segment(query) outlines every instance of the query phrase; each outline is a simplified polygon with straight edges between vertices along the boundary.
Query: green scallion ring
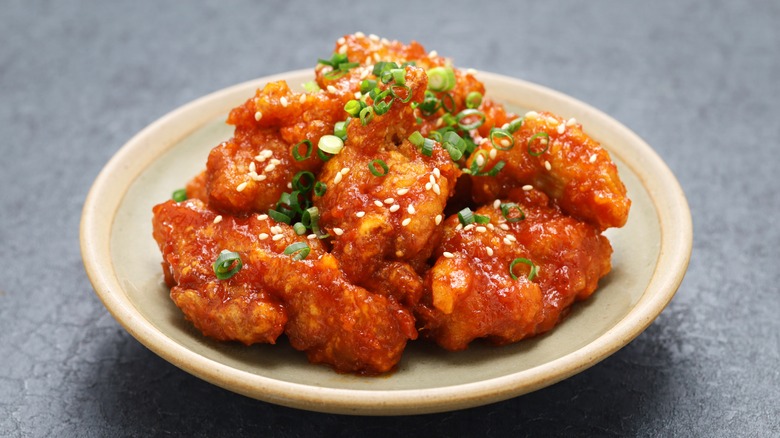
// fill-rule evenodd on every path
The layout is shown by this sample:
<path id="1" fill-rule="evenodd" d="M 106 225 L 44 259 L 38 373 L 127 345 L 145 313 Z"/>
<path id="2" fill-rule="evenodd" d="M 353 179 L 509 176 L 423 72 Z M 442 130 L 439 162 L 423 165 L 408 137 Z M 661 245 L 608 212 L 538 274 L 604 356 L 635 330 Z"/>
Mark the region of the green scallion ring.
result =
<path id="1" fill-rule="evenodd" d="M 175 190 L 172 194 L 172 200 L 176 202 L 180 202 L 184 201 L 188 199 L 186 191 L 186 189 L 177 189 L 179 190 Z"/>
<path id="2" fill-rule="evenodd" d="M 512 121 L 506 126 L 506 130 L 510 133 L 514 133 L 518 130 L 520 129 L 524 122 L 524 117 L 520 117 Z"/>
<path id="3" fill-rule="evenodd" d="M 408 137 L 408 140 L 414 145 L 420 148 L 423 144 L 425 139 L 419 131 L 416 131 Z"/>
<path id="4" fill-rule="evenodd" d="M 455 118 L 458 126 L 459 127 L 464 130 L 470 130 L 475 129 L 483 125 L 485 121 L 485 114 L 482 112 L 475 109 L 465 109 L 459 113 Z M 472 118 L 476 115 L 477 120 L 471 123 L 462 123 L 462 120 Z"/>
<path id="5" fill-rule="evenodd" d="M 525 214 L 518 204 L 514 203 L 503 203 L 500 205 L 500 209 L 505 220 L 510 223 L 518 222 L 525 219 Z M 519 213 L 516 215 L 512 213 L 515 211 Z"/>
<path id="6" fill-rule="evenodd" d="M 362 126 L 365 126 L 373 119 L 374 115 L 374 111 L 373 107 L 369 106 L 367 106 L 360 111 L 359 116 Z"/>
<path id="7" fill-rule="evenodd" d="M 311 141 L 307 139 L 305 139 L 295 145 L 291 150 L 293 158 L 297 161 L 302 161 L 310 157 L 313 149 L 313 145 Z M 300 152 L 300 147 L 302 144 L 306 147 L 305 151 L 302 155 Z"/>
<path id="8" fill-rule="evenodd" d="M 317 156 L 324 162 L 326 162 L 331 159 L 333 155 L 329 154 L 324 152 L 318 148 L 317 149 Z"/>
<path id="9" fill-rule="evenodd" d="M 362 102 L 354 99 L 349 101 L 345 104 L 344 109 L 347 113 L 354 117 L 358 115 L 362 108 Z"/>
<path id="10" fill-rule="evenodd" d="M 319 212 L 317 207 L 310 207 L 303 212 L 301 216 L 301 222 L 305 227 L 310 228 L 314 228 L 318 224 L 319 216 Z"/>
<path id="11" fill-rule="evenodd" d="M 425 138 L 423 144 L 421 147 L 421 153 L 426 156 L 428 157 L 432 156 L 435 143 L 435 141 L 431 139 L 427 138 Z"/>
<path id="12" fill-rule="evenodd" d="M 346 121 L 342 121 L 334 123 L 334 128 L 333 135 L 334 135 L 340 138 L 344 141 L 346 141 L 347 135 L 347 129 L 349 116 Z"/>
<path id="13" fill-rule="evenodd" d="M 452 113 L 456 108 L 455 100 L 451 94 L 447 93 L 443 93 L 441 99 L 441 106 L 444 110 L 444 111 L 448 113 Z"/>
<path id="14" fill-rule="evenodd" d="M 516 258 L 511 262 L 509 266 L 509 270 L 511 277 L 515 280 L 519 279 L 514 273 L 514 266 L 520 263 L 528 265 L 531 268 L 527 276 L 528 281 L 532 281 L 536 276 L 538 272 L 538 268 L 531 260 L 524 258 Z"/>
<path id="15" fill-rule="evenodd" d="M 470 169 L 472 174 L 476 176 L 481 176 L 480 174 L 487 164 L 489 160 L 489 153 L 485 149 L 481 149 L 477 151 L 470 157 L 471 161 Z"/>
<path id="16" fill-rule="evenodd" d="M 314 186 L 314 194 L 319 197 L 321 197 L 325 194 L 327 189 L 327 185 L 321 181 L 317 181 Z"/>
<path id="17" fill-rule="evenodd" d="M 343 149 L 344 145 L 344 141 L 340 138 L 334 135 L 323 135 L 320 139 L 318 143 L 318 149 L 324 152 L 332 154 L 337 154 Z"/>
<path id="18" fill-rule="evenodd" d="M 532 135 L 528 141 L 528 153 L 532 156 L 536 157 L 541 155 L 546 152 L 549 148 L 549 135 L 545 132 L 542 132 Z M 544 149 L 538 152 L 534 152 L 532 148 L 533 141 L 539 138 L 544 138 L 544 145 L 545 145 Z"/>
<path id="19" fill-rule="evenodd" d="M 313 188 L 316 178 L 312 172 L 308 171 L 300 171 L 294 175 L 292 179 L 292 185 L 294 189 L 299 191 L 302 193 L 306 193 Z"/>
<path id="20" fill-rule="evenodd" d="M 470 109 L 474 109 L 478 108 L 481 104 L 483 96 L 480 92 L 472 91 L 466 96 L 465 101 L 466 107 Z"/>
<path id="21" fill-rule="evenodd" d="M 514 138 L 508 130 L 497 128 L 493 128 L 490 132 L 489 138 L 493 147 L 498 150 L 507 151 L 513 148 L 515 143 Z M 505 141 L 508 141 L 509 145 L 505 145 Z"/>
<path id="22" fill-rule="evenodd" d="M 368 165 L 369 170 L 374 176 L 378 177 L 382 177 L 387 175 L 389 171 L 389 167 L 383 160 L 379 159 L 373 159 Z M 379 168 L 376 167 L 379 166 Z"/>
<path id="23" fill-rule="evenodd" d="M 291 256 L 293 260 L 303 260 L 309 255 L 310 251 L 310 247 L 304 242 L 296 242 L 286 247 L 283 253 Z"/>
<path id="24" fill-rule="evenodd" d="M 226 280 L 232 277 L 242 269 L 243 263 L 238 253 L 225 250 L 226 251 L 221 252 L 213 264 L 213 270 L 216 276 L 220 280 Z"/>
<path id="25" fill-rule="evenodd" d="M 268 211 L 268 215 L 277 222 L 282 222 L 288 224 L 292 223 L 291 222 L 291 217 L 286 214 L 273 209 L 269 209 Z"/>
<path id="26" fill-rule="evenodd" d="M 406 85 L 402 84 L 395 84 L 390 86 L 389 90 L 391 95 L 397 100 L 399 100 L 403 103 L 407 103 L 412 97 L 412 93 L 410 87 Z M 405 92 L 405 97 L 401 97 L 395 89 L 404 90 Z"/>
<path id="27" fill-rule="evenodd" d="M 503 161 L 498 161 L 500 162 L 496 163 L 492 169 L 486 173 L 487 176 L 491 176 L 491 177 L 495 176 L 503 169 L 507 162 Z"/>
<path id="28" fill-rule="evenodd" d="M 394 82 L 399 85 L 404 85 L 405 83 L 405 69 L 401 68 L 397 68 L 399 69 L 392 69 L 391 71 L 393 79 Z"/>
<path id="29" fill-rule="evenodd" d="M 375 80 L 369 79 L 365 79 L 361 82 L 360 89 L 361 94 L 365 94 L 377 87 L 377 83 Z"/>
<path id="30" fill-rule="evenodd" d="M 478 224 L 486 224 L 490 222 L 490 217 L 485 215 L 474 214 L 473 216 L 474 218 L 474 222 Z"/>
<path id="31" fill-rule="evenodd" d="M 428 79 L 428 89 L 438 92 L 447 91 L 453 89 L 456 83 L 455 71 L 450 67 L 439 66 L 431 69 L 427 71 Z"/>
<path id="32" fill-rule="evenodd" d="M 307 229 L 301 222 L 297 222 L 293 225 L 293 229 L 297 235 L 302 235 L 306 233 Z"/>
<path id="33" fill-rule="evenodd" d="M 460 222 L 464 227 L 475 222 L 474 213 L 467 207 L 459 211 L 457 215 Z"/>

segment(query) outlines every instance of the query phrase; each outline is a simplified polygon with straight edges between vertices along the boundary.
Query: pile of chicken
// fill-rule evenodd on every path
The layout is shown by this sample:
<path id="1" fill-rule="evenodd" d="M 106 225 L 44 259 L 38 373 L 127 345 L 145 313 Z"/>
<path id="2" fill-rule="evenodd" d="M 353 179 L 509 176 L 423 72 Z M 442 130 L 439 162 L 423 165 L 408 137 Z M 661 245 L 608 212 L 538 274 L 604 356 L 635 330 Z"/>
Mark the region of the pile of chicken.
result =
<path id="1" fill-rule="evenodd" d="M 545 112 L 514 115 L 484 95 L 484 86 L 471 71 L 455 70 L 449 61 L 413 42 L 408 45 L 358 33 L 338 39 L 333 58 L 317 63 L 316 78 L 303 92 L 292 91 L 284 81 L 270 83 L 230 113 L 227 122 L 235 126 L 234 136 L 211 150 L 205 171 L 186 184 L 187 200 L 163 202 L 153 208 L 153 233 L 163 255 L 163 269 L 172 300 L 204 335 L 221 340 L 272 344 L 284 333 L 294 349 L 305 351 L 310 362 L 327 364 L 337 371 L 373 375 L 393 370 L 408 341 L 419 337 L 432 340 L 447 350 L 464 350 L 475 338 L 501 345 L 546 332 L 561 321 L 574 301 L 589 297 L 610 269 L 611 244 L 600 232 L 626 223 L 630 202 L 608 153 L 586 135 L 576 121 Z M 315 208 L 318 222 L 305 230 L 275 219 L 281 204 Z M 240 256 L 241 268 L 225 279 L 217 278 L 215 260 L 226 250 Z M 429 72 L 438 67 L 454 74 L 454 83 L 441 92 L 429 85 Z M 323 136 L 333 140 L 334 126 L 341 122 L 343 148 L 333 155 L 318 149 Z M 448 131 L 457 134 L 471 146 L 458 155 L 443 139 Z M 292 192 L 292 180 L 303 171 L 316 179 L 301 185 L 319 190 Z M 344 110 L 351 100 L 371 109 L 363 118 Z M 392 66 L 393 74 L 374 73 L 378 63 Z M 306 249 L 290 254 L 289 247 Z"/>

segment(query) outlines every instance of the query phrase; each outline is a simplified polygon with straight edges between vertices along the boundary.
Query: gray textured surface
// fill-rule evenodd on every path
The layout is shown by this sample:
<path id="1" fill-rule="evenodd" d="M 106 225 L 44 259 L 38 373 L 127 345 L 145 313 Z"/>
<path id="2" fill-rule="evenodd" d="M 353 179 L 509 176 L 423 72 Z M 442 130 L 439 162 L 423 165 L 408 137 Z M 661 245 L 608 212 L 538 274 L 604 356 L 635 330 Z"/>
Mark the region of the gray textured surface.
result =
<path id="1" fill-rule="evenodd" d="M 773 1 L 735 2 L 536 2 L 527 4 L 426 2 L 419 15 L 407 12 L 408 2 L 391 2 L 392 10 L 363 2 L 203 2 L 70 2 L 5 0 L 0 13 L 0 394 L 0 436 L 238 436 L 367 436 L 395 428 L 412 435 L 501 435 L 780 436 L 780 226 L 780 196 L 776 179 L 780 148 L 780 3 Z M 163 114 L 201 95 L 259 76 L 312 66 L 316 58 L 327 56 L 336 37 L 358 30 L 404 41 L 415 39 L 466 66 L 522 78 L 554 88 L 598 107 L 630 127 L 655 148 L 678 177 L 688 197 L 695 222 L 694 250 L 688 274 L 673 302 L 644 334 L 604 362 L 564 382 L 514 400 L 459 412 L 403 418 L 358 418 L 302 412 L 248 399 L 207 384 L 164 362 L 132 338 L 113 320 L 95 296 L 82 267 L 78 242 L 78 227 L 82 203 L 97 172 L 128 138 Z"/>

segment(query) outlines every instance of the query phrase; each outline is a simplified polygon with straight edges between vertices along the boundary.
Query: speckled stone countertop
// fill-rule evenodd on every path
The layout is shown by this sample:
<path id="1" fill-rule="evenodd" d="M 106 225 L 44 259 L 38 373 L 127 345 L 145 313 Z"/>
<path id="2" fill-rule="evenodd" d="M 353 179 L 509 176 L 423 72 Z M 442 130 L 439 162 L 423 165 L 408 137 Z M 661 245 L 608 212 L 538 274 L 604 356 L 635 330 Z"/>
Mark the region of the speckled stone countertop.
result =
<path id="1" fill-rule="evenodd" d="M 396 429 L 396 436 L 780 436 L 780 192 L 777 181 L 780 147 L 780 5 L 777 1 L 523 2 L 399 2 L 382 5 L 365 2 L 154 2 L 22 1 L 4 1 L 0 15 L 0 356 L 0 436 L 383 436 Z M 82 266 L 78 229 L 83 200 L 100 169 L 131 136 L 168 111 L 215 90 L 264 75 L 311 67 L 317 58 L 328 56 L 337 37 L 357 30 L 403 41 L 417 40 L 465 66 L 529 80 L 566 93 L 608 113 L 644 138 L 670 166 L 687 194 L 694 221 L 694 249 L 688 272 L 675 298 L 655 322 L 628 346 L 586 371 L 550 387 L 500 403 L 455 412 L 395 418 L 352 417 L 299 411 L 245 398 L 195 378 L 152 354 L 114 321 L 95 294 Z"/>

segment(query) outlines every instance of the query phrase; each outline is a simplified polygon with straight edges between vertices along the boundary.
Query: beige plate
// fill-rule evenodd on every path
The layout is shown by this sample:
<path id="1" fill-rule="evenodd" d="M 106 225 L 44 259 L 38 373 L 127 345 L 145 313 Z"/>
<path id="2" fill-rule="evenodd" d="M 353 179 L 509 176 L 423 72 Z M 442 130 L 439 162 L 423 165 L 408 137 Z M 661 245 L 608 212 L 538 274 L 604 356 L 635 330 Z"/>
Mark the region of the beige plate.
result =
<path id="1" fill-rule="evenodd" d="M 223 122 L 228 111 L 254 94 L 255 89 L 270 81 L 285 79 L 294 87 L 311 79 L 310 71 L 297 71 L 243 83 L 209 95 L 177 109 L 144 129 L 119 150 L 98 176 L 85 202 L 81 225 L 81 249 L 86 270 L 95 290 L 111 314 L 138 340 L 160 356 L 189 373 L 227 389 L 268 402 L 314 411 L 374 415 L 418 414 L 471 407 L 514 397 L 552 384 L 592 366 L 633 340 L 656 318 L 675 293 L 685 273 L 692 248 L 692 224 L 685 196 L 670 170 L 646 143 L 620 123 L 579 101 L 535 84 L 487 73 L 478 73 L 490 94 L 516 111 L 546 110 L 581 121 L 586 131 L 610 150 L 634 204 L 626 227 L 606 232 L 614 245 L 613 269 L 590 300 L 576 305 L 570 317 L 549 334 L 502 348 L 474 345 L 464 352 L 448 353 L 428 343 L 413 342 L 407 349 L 397 371 L 387 376 L 371 378 L 337 374 L 326 367 L 308 364 L 304 354 L 295 351 L 286 343 L 246 347 L 232 343 L 220 343 L 204 338 L 186 322 L 171 301 L 162 279 L 161 256 L 151 236 L 151 209 L 203 168 L 210 148 L 231 136 L 232 129 Z"/>

